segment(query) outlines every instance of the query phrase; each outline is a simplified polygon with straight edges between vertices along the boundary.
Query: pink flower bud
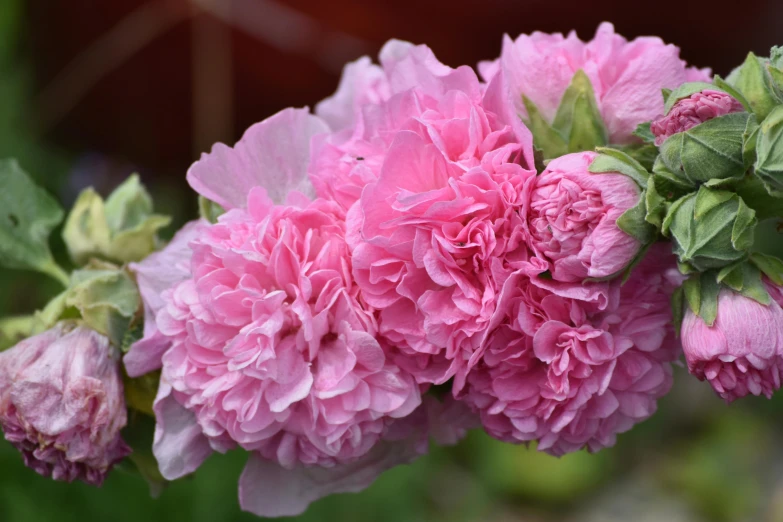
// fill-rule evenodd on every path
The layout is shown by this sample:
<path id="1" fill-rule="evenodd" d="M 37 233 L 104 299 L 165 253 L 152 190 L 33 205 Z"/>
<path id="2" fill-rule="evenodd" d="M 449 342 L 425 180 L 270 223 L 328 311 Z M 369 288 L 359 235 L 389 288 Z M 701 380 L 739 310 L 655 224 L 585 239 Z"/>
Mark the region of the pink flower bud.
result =
<path id="1" fill-rule="evenodd" d="M 655 143 L 660 146 L 666 139 L 675 134 L 686 131 L 708 120 L 731 113 L 744 111 L 742 104 L 734 98 L 725 92 L 713 90 L 705 90 L 678 101 L 666 115 L 652 122 L 651 131 L 656 137 Z"/>
<path id="2" fill-rule="evenodd" d="M 537 256 L 549 263 L 552 277 L 559 282 L 579 282 L 589 277 L 608 277 L 624 269 L 636 256 L 642 246 L 640 242 L 617 227 L 617 220 L 624 212 L 637 204 L 641 195 L 641 190 L 632 179 L 619 173 L 595 174 L 589 172 L 589 167 L 598 154 L 591 152 L 580 152 L 566 155 L 551 161 L 544 172 L 536 178 L 530 194 L 528 221 L 530 232 L 530 245 Z"/>
<path id="3" fill-rule="evenodd" d="M 122 381 L 117 360 L 112 356 L 107 338 L 84 327 L 72 328 L 64 323 L 26 340 L 0 354 L 0 424 L 7 440 L 22 453 L 26 465 L 41 475 L 68 482 L 78 479 L 92 485 L 100 485 L 112 466 L 131 452 L 119 434 L 127 422 Z"/>
<path id="4" fill-rule="evenodd" d="M 681 332 L 683 348 L 689 371 L 700 380 L 706 379 L 720 397 L 729 402 L 749 394 L 771 396 L 780 386 L 780 376 L 783 365 L 780 355 L 783 348 L 783 308 L 773 300 L 768 306 L 724 288 L 719 294 L 717 317 L 712 327 L 708 326 L 703 319 L 688 309 L 683 322 Z"/>

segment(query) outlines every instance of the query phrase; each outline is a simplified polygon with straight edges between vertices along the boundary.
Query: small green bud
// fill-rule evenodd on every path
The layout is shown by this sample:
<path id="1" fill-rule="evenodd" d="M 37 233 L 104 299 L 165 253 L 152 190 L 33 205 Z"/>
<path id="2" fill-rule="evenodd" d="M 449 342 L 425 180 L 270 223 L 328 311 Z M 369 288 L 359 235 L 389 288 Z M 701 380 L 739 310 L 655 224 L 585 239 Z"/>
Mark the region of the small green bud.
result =
<path id="1" fill-rule="evenodd" d="M 72 259 L 77 265 L 84 265 L 92 257 L 120 263 L 139 261 L 156 249 L 158 245 L 157 231 L 170 223 L 171 218 L 153 213 L 152 201 L 145 188 L 141 184 L 137 175 L 133 175 L 115 190 L 105 201 L 91 188 L 84 190 L 78 198 L 66 222 L 63 232 L 63 237 Z"/>
<path id="2" fill-rule="evenodd" d="M 744 156 L 743 137 L 747 128 L 750 115 L 744 112 L 737 112 L 711 119 L 683 132 L 672 135 L 660 147 L 661 159 L 668 170 L 692 185 L 696 185 L 717 180 L 731 180 L 741 178 L 749 167 L 749 160 Z"/>
<path id="3" fill-rule="evenodd" d="M 702 186 L 697 193 L 690 194 L 676 201 L 670 208 L 663 222 L 663 233 L 672 237 L 674 244 L 674 252 L 678 255 L 680 262 L 688 264 L 698 271 L 704 271 L 714 268 L 721 268 L 745 258 L 753 244 L 753 235 L 757 221 L 754 210 L 747 206 L 740 196 L 732 192 L 712 189 Z"/>

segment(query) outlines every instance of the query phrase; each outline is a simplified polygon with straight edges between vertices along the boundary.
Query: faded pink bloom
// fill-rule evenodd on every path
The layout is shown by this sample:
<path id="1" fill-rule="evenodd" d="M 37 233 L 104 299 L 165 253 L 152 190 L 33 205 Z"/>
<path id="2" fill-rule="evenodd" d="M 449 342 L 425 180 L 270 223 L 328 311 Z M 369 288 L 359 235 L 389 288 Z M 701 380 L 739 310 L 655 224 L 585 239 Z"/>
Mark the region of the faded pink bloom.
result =
<path id="1" fill-rule="evenodd" d="M 120 433 L 127 420 L 119 363 L 112 353 L 107 338 L 87 328 L 61 323 L 52 329 L 25 340 L 0 355 L 0 423 L 6 439 L 22 453 L 26 465 L 41 475 L 62 481 L 80 480 L 92 485 L 101 485 L 112 466 L 132 452 L 122 439 Z"/>
<path id="2" fill-rule="evenodd" d="M 708 120 L 731 113 L 744 111 L 742 104 L 729 94 L 721 91 L 707 89 L 700 92 L 695 93 L 688 97 L 677 101 L 666 115 L 652 122 L 651 131 L 656 137 L 655 143 L 660 146 L 666 139 L 675 134 L 686 131 Z"/>
<path id="3" fill-rule="evenodd" d="M 593 452 L 613 445 L 618 435 L 654 413 L 657 402 L 671 387 L 671 362 L 677 357 L 678 347 L 674 337 L 669 302 L 670 296 L 681 280 L 671 254 L 656 245 L 624 286 L 615 281 L 611 300 L 606 307 L 556 295 L 541 287 L 521 269 L 507 279 L 479 362 L 469 373 L 464 398 L 480 415 L 484 427 L 490 435 L 504 441 L 518 443 L 537 441 L 539 450 L 555 455 L 562 455 L 586 447 Z"/>
<path id="4" fill-rule="evenodd" d="M 622 174 L 593 174 L 587 170 L 597 154 L 592 151 L 565 155 L 550 162 L 545 171 L 536 178 L 529 197 L 528 224 L 531 249 L 543 260 L 549 264 L 552 278 L 558 281 L 572 283 L 589 278 L 603 278 L 620 272 L 636 257 L 642 245 L 636 239 L 622 231 L 617 225 L 617 220 L 624 212 L 637 204 L 642 191 L 631 178 Z"/>
<path id="5" fill-rule="evenodd" d="M 728 403 L 749 394 L 771 396 L 773 392 L 780 388 L 783 368 L 783 310 L 780 305 L 780 289 L 767 282 L 770 293 L 779 300 L 773 299 L 768 306 L 727 289 L 721 290 L 718 299 L 718 310 L 716 320 L 711 327 L 688 308 L 685 315 L 681 329 L 683 348 L 689 371 L 700 380 L 707 380 L 718 395 Z"/>
<path id="6" fill-rule="evenodd" d="M 562 97 L 576 71 L 583 70 L 591 80 L 598 105 L 613 143 L 627 143 L 636 140 L 631 134 L 639 124 L 657 118 L 664 110 L 661 88 L 673 89 L 687 81 L 710 81 L 710 70 L 689 68 L 679 57 L 679 49 L 654 37 L 640 37 L 630 42 L 614 32 L 613 24 L 601 23 L 592 42 L 582 42 L 573 31 L 567 36 L 536 32 L 529 35 L 521 35 L 515 40 L 505 36 L 501 57 L 495 62 L 484 62 L 478 66 L 485 80 L 490 81 L 500 71 L 504 72 L 518 113 L 524 118 L 528 116 L 522 101 L 523 95 L 532 101 L 549 122 L 553 120 Z"/>

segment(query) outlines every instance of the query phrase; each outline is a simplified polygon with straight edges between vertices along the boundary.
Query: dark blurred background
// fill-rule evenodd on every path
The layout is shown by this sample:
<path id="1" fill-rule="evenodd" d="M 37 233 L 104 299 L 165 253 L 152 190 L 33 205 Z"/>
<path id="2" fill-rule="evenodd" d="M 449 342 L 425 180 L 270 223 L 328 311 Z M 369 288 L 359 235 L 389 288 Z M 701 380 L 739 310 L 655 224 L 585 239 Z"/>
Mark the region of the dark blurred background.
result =
<path id="1" fill-rule="evenodd" d="M 625 37 L 654 34 L 681 47 L 684 60 L 725 76 L 750 50 L 765 56 L 772 45 L 783 44 L 783 0 L 639 2 L 624 0 L 397 0 L 393 1 L 325 0 L 0 0 L 0 157 L 13 156 L 68 207 L 83 187 L 92 185 L 105 195 L 131 172 L 139 172 L 155 196 L 158 210 L 174 215 L 176 225 L 196 215 L 195 196 L 185 188 L 185 169 L 216 141 L 235 143 L 245 128 L 287 106 L 310 106 L 335 91 L 343 63 L 365 54 L 375 56 L 384 42 L 393 37 L 430 45 L 442 62 L 455 67 L 498 56 L 503 33 L 577 31 L 582 39 L 590 39 L 600 21 L 610 20 Z M 476 432 L 456 448 L 440 449 L 413 465 L 392 470 L 364 494 L 336 496 L 316 503 L 299 521 L 491 522 L 782 522 L 783 514 L 783 398 L 747 399 L 728 407 L 678 367 L 675 390 L 661 402 L 659 414 L 621 437 L 617 447 L 592 456 L 582 452 L 557 460 L 527 448 L 500 444 Z M 54 484 L 23 468 L 20 457 L 5 443 L 0 441 L 0 521 L 217 521 L 254 520 L 238 512 L 235 485 L 244 458 L 240 453 L 211 459 L 192 479 L 173 484 L 155 501 L 140 478 L 117 471 L 100 492 L 79 484 Z M 56 285 L 33 274 L 0 271 L 0 315 L 31 313 L 56 293 Z M 56 256 L 63 258 L 62 245 L 54 238 Z"/>

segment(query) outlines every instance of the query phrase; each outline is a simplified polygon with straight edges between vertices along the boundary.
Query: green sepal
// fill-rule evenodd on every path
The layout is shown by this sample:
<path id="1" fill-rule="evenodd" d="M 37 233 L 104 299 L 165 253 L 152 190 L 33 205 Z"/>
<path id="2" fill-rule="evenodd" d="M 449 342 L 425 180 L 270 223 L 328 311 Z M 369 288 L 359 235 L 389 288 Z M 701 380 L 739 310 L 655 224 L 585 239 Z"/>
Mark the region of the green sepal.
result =
<path id="1" fill-rule="evenodd" d="M 141 305 L 141 301 L 137 287 L 131 276 L 125 270 L 104 266 L 95 266 L 75 271 L 72 275 L 72 282 L 65 299 L 66 306 L 71 306 L 77 309 L 85 323 L 94 330 L 108 337 L 115 347 L 120 348 L 123 344 L 127 330 L 131 325 Z"/>
<path id="2" fill-rule="evenodd" d="M 15 160 L 0 160 L 0 238 L 0 265 L 13 269 L 38 271 L 56 279 L 64 285 L 68 285 L 68 275 L 54 260 L 48 244 L 49 237 L 52 231 L 63 220 L 63 210 L 55 199 L 37 185 Z"/>
<path id="3" fill-rule="evenodd" d="M 138 377 L 132 378 L 124 374 L 124 386 L 126 403 L 129 408 L 136 410 L 152 417 L 155 417 L 153 406 L 157 393 L 160 382 L 160 371 L 155 371 Z"/>
<path id="4" fill-rule="evenodd" d="M 587 75 L 580 69 L 575 73 L 569 86 L 563 96 L 551 127 L 567 140 L 569 152 L 592 150 L 608 143 L 608 134 L 596 102 L 593 88 Z"/>
<path id="5" fill-rule="evenodd" d="M 589 167 L 589 172 L 597 174 L 606 173 L 621 173 L 631 178 L 642 188 L 646 188 L 650 173 L 636 160 L 626 153 L 618 149 L 606 147 L 600 147 L 595 150 L 600 154 L 593 161 Z"/>
<path id="6" fill-rule="evenodd" d="M 783 286 L 783 259 L 758 252 L 755 252 L 750 255 L 750 261 L 764 274 L 774 283 L 779 286 Z"/>
<path id="7" fill-rule="evenodd" d="M 617 220 L 616 224 L 622 231 L 638 240 L 643 245 L 647 245 L 653 242 L 657 236 L 657 230 L 655 226 L 646 220 L 647 214 L 647 209 L 646 200 L 643 193 L 637 204 L 633 207 L 625 211 Z"/>
<path id="8" fill-rule="evenodd" d="M 715 180 L 738 179 L 742 177 L 750 165 L 746 165 L 743 153 L 743 136 L 747 127 L 748 113 L 743 112 L 724 115 L 704 122 L 686 131 L 672 135 L 660 147 L 662 161 L 670 171 L 683 178 L 691 184 L 700 184 Z"/>
<path id="9" fill-rule="evenodd" d="M 202 218 L 213 224 L 217 223 L 219 217 L 226 212 L 222 206 L 208 199 L 199 194 L 198 199 L 199 213 Z"/>
<path id="10" fill-rule="evenodd" d="M 743 94 L 753 112 L 762 120 L 770 113 L 775 106 L 783 102 L 780 94 L 767 70 L 766 61 L 750 52 L 745 61 L 730 77 L 732 85 Z"/>
<path id="11" fill-rule="evenodd" d="M 735 88 L 720 76 L 719 75 L 715 75 L 713 80 L 714 86 L 735 98 L 743 107 L 747 112 L 752 112 L 752 108 L 749 102 L 740 91 Z"/>
<path id="12" fill-rule="evenodd" d="M 663 221 L 662 230 L 664 235 L 671 235 L 674 240 L 674 251 L 681 262 L 689 264 L 700 271 L 723 267 L 745 258 L 753 242 L 753 235 L 758 222 L 753 209 L 749 208 L 739 196 L 732 192 L 716 190 L 702 186 L 697 193 L 683 197 L 672 205 Z"/>
<path id="13" fill-rule="evenodd" d="M 770 195 L 774 197 L 783 198 L 783 105 L 779 105 L 761 122 L 758 132 L 756 147 L 756 162 L 754 168 L 755 173 L 761 179 Z"/>
<path id="14" fill-rule="evenodd" d="M 658 193 L 656 185 L 654 181 L 654 176 L 651 175 L 647 184 L 647 188 L 645 194 L 646 211 L 645 220 L 659 231 L 663 228 L 663 220 L 668 210 L 670 203 Z"/>
<path id="15" fill-rule="evenodd" d="M 755 210 L 757 218 L 761 221 L 772 218 L 779 218 L 783 219 L 783 198 L 773 196 L 769 192 L 765 183 L 756 174 L 748 174 L 733 189 L 745 202 Z"/>
<path id="16" fill-rule="evenodd" d="M 12 347 L 24 339 L 32 335 L 35 317 L 28 315 L 26 316 L 16 316 L 0 318 L 0 352 Z"/>
<path id="17" fill-rule="evenodd" d="M 666 99 L 664 109 L 664 114 L 668 114 L 673 106 L 679 101 L 699 92 L 706 90 L 715 90 L 715 85 L 704 82 L 690 82 L 680 85 L 678 88 L 674 89 Z"/>
<path id="18" fill-rule="evenodd" d="M 708 272 L 694 274 L 686 280 L 682 286 L 683 292 L 685 297 L 685 301 L 692 312 L 701 317 L 708 326 L 712 326 L 717 316 L 718 302 L 718 297 L 721 287 L 716 278 L 716 274 L 713 270 Z"/>
<path id="19" fill-rule="evenodd" d="M 92 188 L 85 189 L 79 196 L 66 222 L 63 232 L 63 238 L 74 262 L 81 266 L 94 258 L 120 263 L 139 261 L 159 247 L 158 231 L 167 226 L 171 221 L 169 217 L 153 213 L 152 200 L 136 175 L 132 175 L 111 193 L 105 202 Z"/>
<path id="20" fill-rule="evenodd" d="M 528 115 L 526 125 L 533 135 L 535 147 L 541 150 L 545 160 L 556 158 L 568 153 L 568 145 L 562 135 L 551 126 L 543 117 L 535 104 L 525 96 L 523 94 L 523 102 Z"/>
<path id="21" fill-rule="evenodd" d="M 684 316 L 684 293 L 683 286 L 676 288 L 671 297 L 670 301 L 674 328 L 675 330 L 675 335 L 679 337 Z"/>
<path id="22" fill-rule="evenodd" d="M 771 302 L 771 298 L 763 283 L 760 270 L 754 265 L 744 260 L 740 262 L 726 267 L 719 271 L 716 278 L 718 282 L 738 293 L 762 304 L 767 305 Z"/>
<path id="23" fill-rule="evenodd" d="M 632 134 L 640 138 L 644 142 L 650 144 L 654 144 L 655 138 L 651 130 L 651 122 L 645 122 L 638 125 Z"/>
<path id="24" fill-rule="evenodd" d="M 646 171 L 652 171 L 654 165 L 659 155 L 658 147 L 653 144 L 634 144 L 632 145 L 617 146 L 615 147 L 624 152 L 639 163 Z"/>
<path id="25" fill-rule="evenodd" d="M 677 176 L 663 163 L 662 159 L 659 155 L 653 166 L 653 176 L 652 180 L 656 187 L 656 191 L 669 202 L 675 201 L 681 197 L 697 190 L 698 186 L 691 183 L 687 180 Z"/>
<path id="26" fill-rule="evenodd" d="M 664 105 L 668 104 L 668 100 L 672 93 L 672 89 L 665 88 L 661 88 L 661 92 L 663 99 Z"/>

